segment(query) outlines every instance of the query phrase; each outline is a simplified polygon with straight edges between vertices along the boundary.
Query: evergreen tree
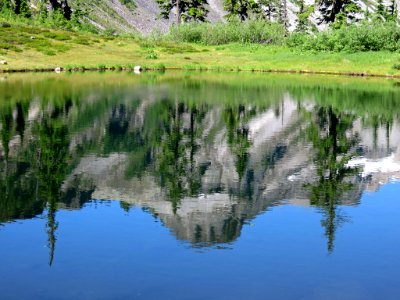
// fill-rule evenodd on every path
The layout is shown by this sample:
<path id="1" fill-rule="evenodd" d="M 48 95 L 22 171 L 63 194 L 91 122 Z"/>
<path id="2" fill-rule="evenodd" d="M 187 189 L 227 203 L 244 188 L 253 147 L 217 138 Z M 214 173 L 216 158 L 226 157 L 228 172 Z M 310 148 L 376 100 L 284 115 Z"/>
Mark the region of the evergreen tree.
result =
<path id="1" fill-rule="evenodd" d="M 60 2 L 57 0 L 49 0 L 52 10 L 56 12 L 57 11 L 61 12 L 61 13 L 66 20 L 71 20 L 72 11 L 69 5 L 67 0 L 60 0 Z"/>
<path id="2" fill-rule="evenodd" d="M 377 3 L 376 12 L 376 16 L 379 18 L 383 20 L 386 20 L 387 18 L 387 14 L 385 5 L 384 5 L 382 0 L 378 0 Z"/>
<path id="3" fill-rule="evenodd" d="M 281 2 L 279 8 L 279 16 L 278 20 L 284 27 L 287 30 L 289 26 L 289 22 L 287 14 L 287 0 L 281 0 Z"/>
<path id="4" fill-rule="evenodd" d="M 355 19 L 357 13 L 362 12 L 360 7 L 355 0 L 320 0 L 319 6 L 319 10 L 322 16 L 320 20 L 319 19 L 320 23 L 324 22 L 329 23 L 335 23 L 336 21 L 335 27 L 339 27 L 344 24 Z"/>
<path id="5" fill-rule="evenodd" d="M 31 13 L 28 0 L 13 0 L 15 1 L 9 0 L 0 0 L 0 10 L 3 11 L 11 11 L 15 13 L 16 15 L 20 15 L 24 17 L 30 17 Z"/>
<path id="6" fill-rule="evenodd" d="M 45 22 L 48 16 L 48 13 L 46 3 L 45 1 L 41 1 L 38 8 L 38 17 L 40 22 L 43 23 Z"/>
<path id="7" fill-rule="evenodd" d="M 28 0 L 16 0 L 15 3 L 15 13 L 22 16 L 23 17 L 29 18 L 31 17 L 31 13 L 29 5 Z"/>
<path id="8" fill-rule="evenodd" d="M 388 16 L 388 20 L 392 21 L 396 21 L 398 17 L 397 5 L 395 0 L 391 0 L 390 6 L 388 8 L 387 12 Z"/>
<path id="9" fill-rule="evenodd" d="M 208 11 L 206 7 L 207 3 L 208 4 L 207 0 L 156 0 L 161 10 L 161 16 L 167 19 L 169 18 L 170 13 L 175 7 L 177 11 L 177 24 L 180 24 L 182 19 L 185 22 L 196 21 L 205 22 Z"/>
<path id="10" fill-rule="evenodd" d="M 249 18 L 252 14 L 255 15 L 259 15 L 260 11 L 260 4 L 254 0 L 224 0 L 223 5 L 224 5 L 224 9 L 228 12 L 227 17 L 229 19 L 233 19 L 237 17 L 242 21 L 243 21 Z"/>
<path id="11" fill-rule="evenodd" d="M 270 21 L 275 20 L 278 18 L 277 16 L 279 5 L 279 1 L 277 0 L 259 0 L 258 2 L 260 6 L 260 11 L 264 18 Z"/>
<path id="12" fill-rule="evenodd" d="M 368 6 L 366 6 L 364 14 L 364 19 L 367 21 L 371 20 L 370 19 L 370 12 Z"/>
<path id="13" fill-rule="evenodd" d="M 389 5 L 388 11 L 389 15 L 393 16 L 393 15 L 397 14 L 397 7 L 396 2 L 395 0 L 391 0 L 390 7 Z"/>
<path id="14" fill-rule="evenodd" d="M 0 11 L 2 11 L 11 10 L 12 8 L 12 1 L 10 0 L 0 0 Z"/>
<path id="15" fill-rule="evenodd" d="M 310 24 L 309 17 L 310 15 L 313 11 L 312 7 L 305 5 L 305 1 L 303 0 L 298 1 L 299 10 L 296 15 L 297 15 L 297 22 L 296 29 L 294 29 L 298 32 L 306 32 L 309 28 Z"/>
<path id="16" fill-rule="evenodd" d="M 86 17 L 88 14 L 85 8 L 82 4 L 81 0 L 76 0 L 75 2 L 74 9 L 71 16 L 71 22 L 73 26 L 77 26 L 77 27 L 81 26 L 82 19 Z"/>

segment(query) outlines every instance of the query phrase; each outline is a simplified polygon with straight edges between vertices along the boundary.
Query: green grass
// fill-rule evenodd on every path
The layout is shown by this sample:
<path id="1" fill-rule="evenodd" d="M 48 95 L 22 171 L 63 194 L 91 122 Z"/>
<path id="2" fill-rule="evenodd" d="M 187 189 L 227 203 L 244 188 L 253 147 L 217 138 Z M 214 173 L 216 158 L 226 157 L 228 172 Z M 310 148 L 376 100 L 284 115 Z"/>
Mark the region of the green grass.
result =
<path id="1" fill-rule="evenodd" d="M 112 67 L 118 69 L 139 65 L 154 68 L 161 66 L 166 69 L 173 68 L 222 71 L 274 71 L 349 73 L 385 75 L 400 75 L 400 53 L 387 51 L 347 53 L 343 52 L 319 52 L 294 50 L 284 46 L 234 43 L 218 46 L 170 42 L 166 40 L 161 41 L 128 37 L 120 37 L 112 38 L 86 33 L 78 33 L 45 29 L 14 24 L 10 26 L 0 26 L 0 60 L 7 59 L 8 65 L 0 65 L 0 70 L 39 69 L 72 66 L 77 66 L 81 68 Z"/>

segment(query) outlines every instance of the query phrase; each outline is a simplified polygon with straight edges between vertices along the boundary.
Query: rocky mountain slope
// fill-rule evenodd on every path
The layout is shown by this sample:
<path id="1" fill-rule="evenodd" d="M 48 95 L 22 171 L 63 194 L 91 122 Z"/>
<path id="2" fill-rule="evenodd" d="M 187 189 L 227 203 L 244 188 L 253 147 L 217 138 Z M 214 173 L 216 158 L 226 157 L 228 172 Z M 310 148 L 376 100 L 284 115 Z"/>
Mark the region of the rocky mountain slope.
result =
<path id="1" fill-rule="evenodd" d="M 160 17 L 160 10 L 156 0 L 135 0 L 135 5 L 125 5 L 123 1 L 119 0 L 92 0 L 83 3 L 89 13 L 88 21 L 100 29 L 106 29 L 111 28 L 118 31 L 127 32 L 134 30 L 144 34 L 148 34 L 154 31 L 159 31 L 164 32 L 168 30 L 169 26 L 175 22 L 176 16 L 174 10 L 170 15 L 169 21 Z M 208 0 L 209 6 L 208 21 L 213 22 L 224 21 L 224 17 L 226 13 L 223 8 L 223 0 Z M 289 30 L 294 30 L 297 23 L 297 17 L 296 15 L 299 10 L 299 2 L 295 0 L 287 0 L 287 11 Z M 319 22 L 320 16 L 318 9 L 319 0 L 305 0 L 307 6 L 314 6 L 314 12 L 310 14 L 309 20 L 322 30 L 325 26 Z M 359 0 L 358 5 L 363 12 L 368 9 L 371 13 L 376 10 L 377 4 L 377 0 Z M 390 0 L 383 1 L 386 6 L 390 6 Z M 72 7 L 78 0 L 70 0 Z M 398 8 L 400 4 L 400 0 L 396 0 Z M 362 18 L 364 14 L 361 14 L 357 17 Z"/>
<path id="2" fill-rule="evenodd" d="M 120 0 L 94 0 L 83 3 L 83 4 L 88 13 L 88 21 L 100 29 L 113 29 L 124 32 L 128 32 L 134 30 L 144 34 L 148 34 L 154 31 L 159 31 L 164 32 L 176 21 L 176 16 L 174 12 L 171 13 L 169 20 L 164 19 L 160 17 L 160 10 L 156 0 L 135 0 L 135 5 L 126 5 Z M 222 21 L 225 14 L 222 5 L 222 0 L 209 0 L 209 8 L 208 21 L 213 22 Z M 71 5 L 74 6 L 77 0 L 71 0 Z"/>

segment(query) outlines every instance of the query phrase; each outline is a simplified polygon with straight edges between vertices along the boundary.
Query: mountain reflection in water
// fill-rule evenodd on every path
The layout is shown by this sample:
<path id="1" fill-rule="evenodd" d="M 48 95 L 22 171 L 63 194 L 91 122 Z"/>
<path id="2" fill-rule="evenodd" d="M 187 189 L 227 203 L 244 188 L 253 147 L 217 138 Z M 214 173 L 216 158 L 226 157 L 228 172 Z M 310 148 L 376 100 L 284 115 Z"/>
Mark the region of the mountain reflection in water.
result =
<path id="1" fill-rule="evenodd" d="M 139 206 L 157 218 L 174 233 L 177 239 L 189 242 L 194 247 L 205 247 L 234 242 L 240 235 L 242 226 L 270 207 L 286 203 L 319 207 L 329 252 L 334 251 L 335 235 L 338 227 L 350 220 L 337 207 L 343 205 L 357 205 L 364 190 L 375 191 L 383 184 L 400 177 L 400 129 L 397 111 L 400 92 L 392 87 L 382 92 L 378 86 L 365 89 L 338 84 L 306 83 L 296 80 L 283 82 L 279 77 L 255 77 L 260 81 L 248 82 L 218 76 L 213 80 L 201 75 L 185 76 L 151 75 L 139 79 L 113 74 L 109 83 L 102 75 L 47 76 L 40 80 L 29 80 L 12 76 L 0 84 L 0 140 L 0 223 L 46 214 L 50 266 L 53 262 L 57 236 L 57 211 L 61 209 L 78 209 L 91 199 L 120 200 L 121 209 L 128 210 L 133 206 Z M 370 164 L 379 165 L 371 169 Z"/>

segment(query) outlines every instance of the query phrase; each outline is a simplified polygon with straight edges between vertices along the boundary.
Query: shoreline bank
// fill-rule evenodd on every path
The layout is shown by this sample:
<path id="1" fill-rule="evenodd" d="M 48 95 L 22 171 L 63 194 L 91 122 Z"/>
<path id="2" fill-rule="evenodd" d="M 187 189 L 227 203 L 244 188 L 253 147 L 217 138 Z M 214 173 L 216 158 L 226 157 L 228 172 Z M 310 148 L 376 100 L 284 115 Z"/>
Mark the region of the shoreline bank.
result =
<path id="1" fill-rule="evenodd" d="M 149 71 L 186 71 L 209 72 L 230 72 L 239 73 L 243 72 L 248 73 L 272 73 L 318 75 L 327 75 L 349 77 L 364 77 L 389 78 L 400 78 L 400 75 L 380 74 L 363 73 L 353 72 L 312 71 L 306 70 L 263 69 L 236 69 L 232 68 L 210 67 L 193 68 L 187 67 L 143 67 L 138 73 Z M 12 69 L 0 69 L 0 74 L 17 73 L 68 73 L 106 71 L 128 71 L 135 72 L 135 68 L 127 67 L 107 67 L 103 68 L 97 67 L 85 67 L 69 69 L 61 68 L 55 67 L 57 68 Z"/>

